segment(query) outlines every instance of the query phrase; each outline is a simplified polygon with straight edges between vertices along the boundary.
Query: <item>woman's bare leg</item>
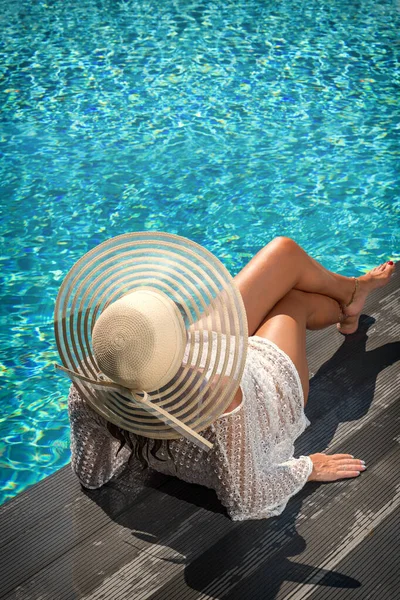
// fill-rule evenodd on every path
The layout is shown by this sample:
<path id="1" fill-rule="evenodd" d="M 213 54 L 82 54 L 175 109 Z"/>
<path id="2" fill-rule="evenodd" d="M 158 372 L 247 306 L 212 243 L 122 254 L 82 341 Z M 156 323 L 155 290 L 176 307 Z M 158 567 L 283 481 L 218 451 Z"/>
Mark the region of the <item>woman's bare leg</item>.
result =
<path id="1" fill-rule="evenodd" d="M 305 402 L 307 401 L 309 389 L 309 374 L 306 353 L 306 329 L 321 329 L 336 323 L 339 317 L 340 309 L 337 301 L 324 295 L 308 293 L 293 289 L 286 294 L 273 308 L 256 331 L 256 335 L 268 339 L 273 342 L 291 358 L 299 374 L 303 389 Z"/>
<path id="2" fill-rule="evenodd" d="M 245 304 L 248 321 L 249 335 L 253 335 L 262 321 L 275 305 L 280 300 L 292 289 L 325 295 L 345 305 L 350 301 L 354 290 L 354 279 L 336 274 L 329 271 L 306 253 L 298 244 L 289 238 L 283 237 L 277 237 L 257 253 L 235 278 Z M 395 266 L 386 263 L 358 278 L 359 286 L 353 302 L 346 310 L 346 315 L 352 318 L 348 328 L 353 329 L 358 325 L 353 321 L 356 316 L 356 322 L 369 292 L 388 283 Z M 341 326 L 346 329 L 346 320 Z"/>
<path id="3" fill-rule="evenodd" d="M 272 341 L 286 353 L 293 361 L 299 373 L 304 395 L 304 404 L 306 404 L 309 390 L 308 375 L 308 367 L 306 357 L 306 329 L 320 329 L 335 323 L 338 317 L 338 305 L 337 301 L 326 296 L 318 294 L 303 292 L 293 289 L 279 301 L 267 316 L 256 334 Z M 324 453 L 310 454 L 313 465 L 313 470 L 309 478 L 310 481 L 335 481 L 339 479 L 357 477 L 366 468 L 364 461 L 349 454 L 338 454 L 328 455 Z"/>

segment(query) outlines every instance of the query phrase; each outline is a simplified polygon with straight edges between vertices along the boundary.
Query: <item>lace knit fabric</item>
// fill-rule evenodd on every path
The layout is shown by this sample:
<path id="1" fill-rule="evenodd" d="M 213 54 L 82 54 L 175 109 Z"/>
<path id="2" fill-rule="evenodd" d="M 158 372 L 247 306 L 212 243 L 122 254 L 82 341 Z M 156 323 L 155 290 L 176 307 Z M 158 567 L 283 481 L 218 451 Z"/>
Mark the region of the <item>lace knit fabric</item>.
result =
<path id="1" fill-rule="evenodd" d="M 309 424 L 303 409 L 304 402 L 302 389 L 298 373 L 291 359 L 271 341 L 253 335 L 249 339 L 246 363 L 241 383 L 243 398 L 241 405 L 232 412 L 221 416 L 213 424 L 203 431 L 202 435 L 214 444 L 213 449 L 207 453 L 184 438 L 170 441 L 170 448 L 173 459 L 168 455 L 164 443 L 158 453 L 161 461 L 149 454 L 149 465 L 157 471 L 214 489 L 233 520 L 260 519 L 281 514 L 290 498 L 304 486 L 312 470 L 312 461 L 308 456 L 293 457 L 295 440 Z M 94 411 L 79 395 L 75 388 L 71 386 L 68 402 L 71 431 L 71 465 L 83 486 L 92 489 L 98 488 L 125 469 L 131 450 L 124 446 L 117 455 L 120 442 L 114 439 L 108 431 L 105 419 Z M 135 445 L 135 434 L 129 433 L 131 440 Z"/>

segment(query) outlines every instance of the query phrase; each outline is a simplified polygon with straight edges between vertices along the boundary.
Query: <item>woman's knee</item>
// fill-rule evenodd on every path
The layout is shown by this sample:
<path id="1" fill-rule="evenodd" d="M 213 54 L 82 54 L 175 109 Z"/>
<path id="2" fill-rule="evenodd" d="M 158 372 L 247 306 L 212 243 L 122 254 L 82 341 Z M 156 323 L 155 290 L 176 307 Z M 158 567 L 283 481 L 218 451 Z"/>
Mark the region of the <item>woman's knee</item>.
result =
<path id="1" fill-rule="evenodd" d="M 269 242 L 265 248 L 274 249 L 280 252 L 283 252 L 289 254 L 293 254 L 298 252 L 300 247 L 292 238 L 284 236 L 278 236 Z"/>

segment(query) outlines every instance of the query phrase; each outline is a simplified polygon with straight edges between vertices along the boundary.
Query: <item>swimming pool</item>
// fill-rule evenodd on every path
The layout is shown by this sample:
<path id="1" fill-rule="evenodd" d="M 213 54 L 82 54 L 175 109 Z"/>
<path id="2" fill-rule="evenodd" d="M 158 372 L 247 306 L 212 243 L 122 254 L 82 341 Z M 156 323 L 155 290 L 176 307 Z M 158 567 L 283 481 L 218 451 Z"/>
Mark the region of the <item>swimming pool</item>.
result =
<path id="1" fill-rule="evenodd" d="M 58 358 L 53 337 L 52 316 L 55 297 L 64 275 L 82 254 L 106 238 L 129 231 L 162 230 L 184 235 L 208 247 L 235 274 L 258 249 L 279 233 L 293 237 L 327 267 L 346 275 L 359 274 L 383 260 L 399 259 L 399 221 L 400 37 L 400 4 L 399 0 L 321 1 L 206 0 L 74 1 L 11 0 L 0 4 L 0 89 L 2 104 L 0 140 L 1 248 L 1 382 L 0 503 L 69 462 L 69 430 L 66 400 L 68 381 L 55 375 L 52 365 Z"/>

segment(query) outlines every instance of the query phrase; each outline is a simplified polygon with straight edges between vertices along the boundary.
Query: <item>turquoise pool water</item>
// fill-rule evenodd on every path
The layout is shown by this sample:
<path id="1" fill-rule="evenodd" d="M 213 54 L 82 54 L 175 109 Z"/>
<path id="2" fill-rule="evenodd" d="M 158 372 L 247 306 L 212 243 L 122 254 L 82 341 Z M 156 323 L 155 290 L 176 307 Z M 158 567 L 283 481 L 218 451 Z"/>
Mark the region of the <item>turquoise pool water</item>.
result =
<path id="1" fill-rule="evenodd" d="M 69 462 L 69 431 L 66 400 L 68 381 L 55 375 L 51 365 L 57 359 L 52 326 L 53 304 L 63 276 L 82 254 L 107 237 L 130 231 L 163 230 L 190 237 L 218 255 L 234 275 L 262 245 L 278 234 L 290 235 L 326 266 L 346 275 L 359 274 L 383 260 L 399 259 L 399 248 L 400 10 L 400 0 L 326 1 L 264 0 L 144 0 L 138 1 L 96 0 L 3 0 L 0 4 L 0 98 L 1 289 L 0 366 L 1 387 L 0 498 L 1 503 Z"/>

